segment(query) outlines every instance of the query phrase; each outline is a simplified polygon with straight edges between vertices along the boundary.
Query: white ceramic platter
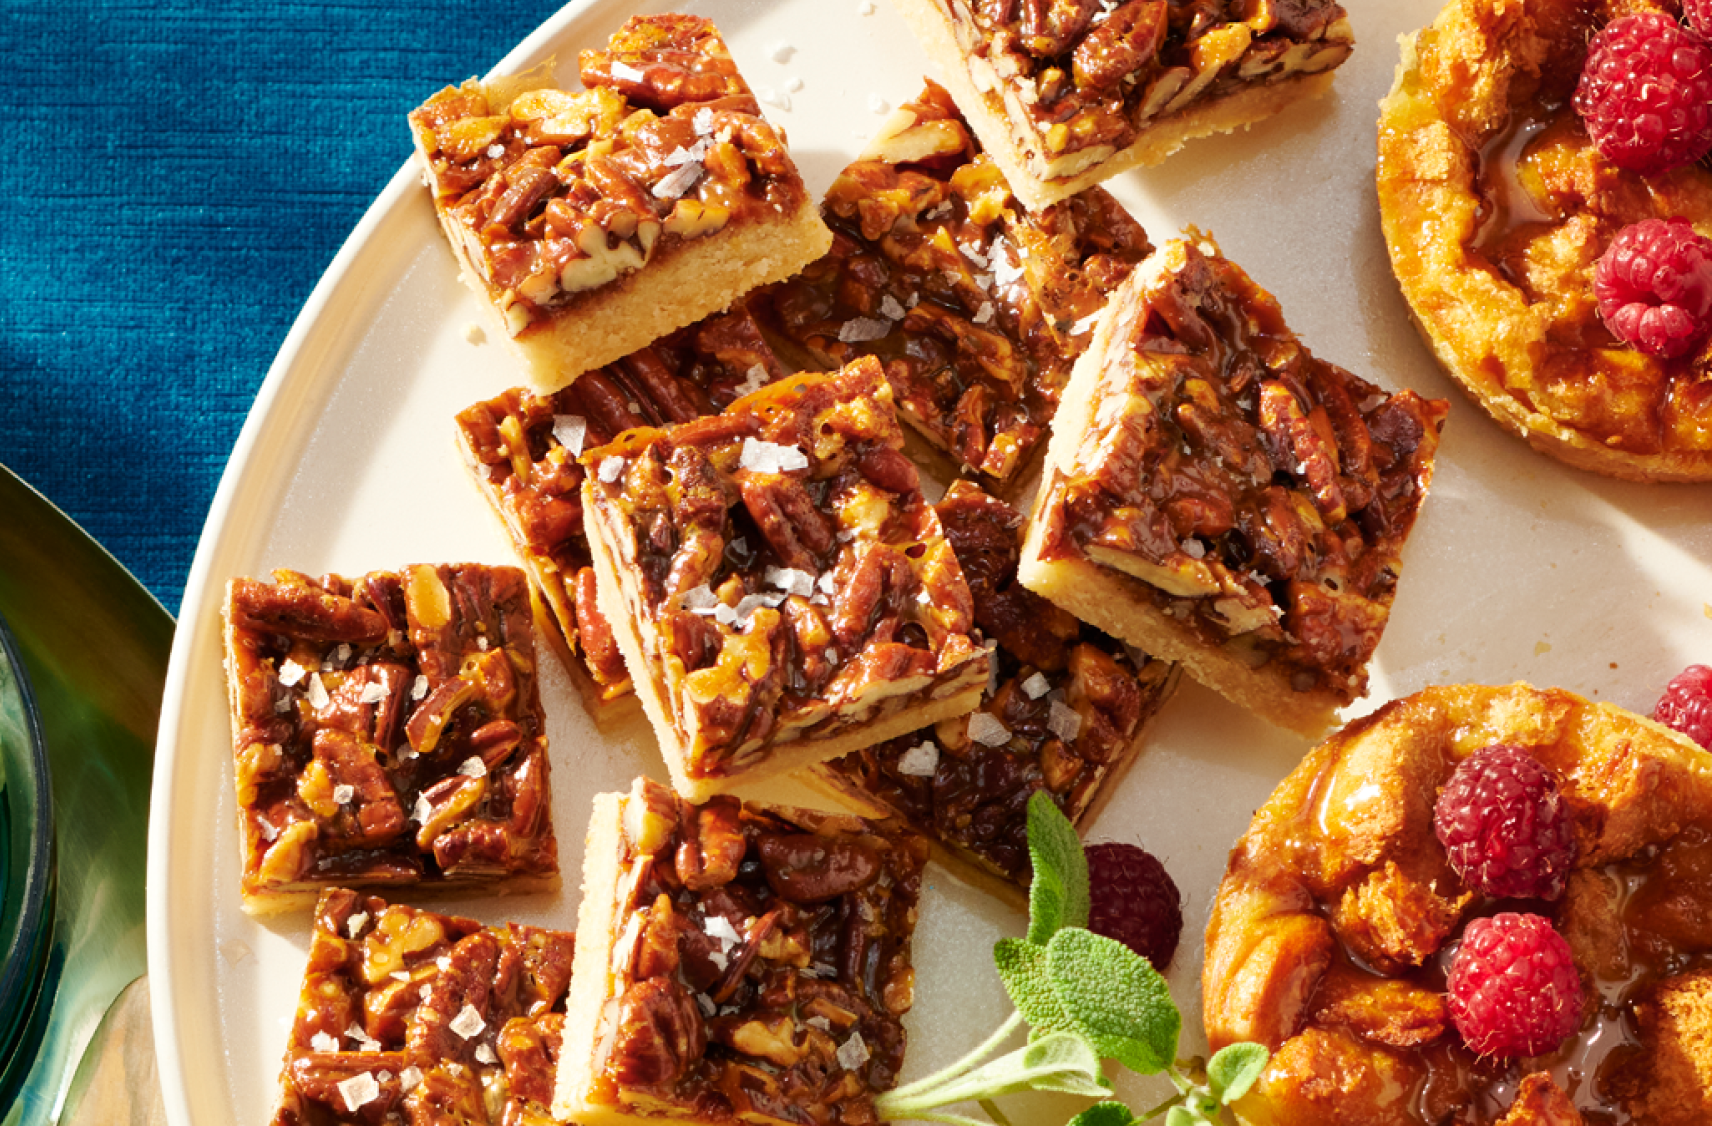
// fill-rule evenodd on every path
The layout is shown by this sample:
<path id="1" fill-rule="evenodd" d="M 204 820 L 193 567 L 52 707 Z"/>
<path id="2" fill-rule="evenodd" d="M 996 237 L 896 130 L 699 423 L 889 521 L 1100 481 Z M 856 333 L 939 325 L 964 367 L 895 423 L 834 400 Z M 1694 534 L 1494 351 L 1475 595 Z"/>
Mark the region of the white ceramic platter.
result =
<path id="1" fill-rule="evenodd" d="M 188 581 L 161 716 L 149 840 L 148 935 L 160 1068 L 169 1116 L 177 1126 L 263 1123 L 269 1115 L 310 936 L 302 913 L 259 923 L 239 910 L 237 848 L 218 608 L 226 579 L 280 568 L 350 574 L 436 561 L 512 562 L 511 552 L 460 465 L 451 429 L 455 412 L 521 381 L 502 349 L 468 339 L 478 313 L 436 228 L 427 193 L 405 168 L 379 197 L 314 291 L 266 379 L 222 481 Z M 1450 385 L 1415 334 L 1387 263 L 1373 192 L 1376 103 L 1391 84 L 1399 35 L 1432 20 L 1438 0 L 1347 0 L 1359 45 L 1327 96 L 1239 135 L 1198 141 L 1154 171 L 1126 174 L 1108 185 L 1160 243 L 1192 223 L 1216 235 L 1226 253 L 1278 297 L 1292 326 L 1316 353 L 1382 385 L 1452 400 L 1432 492 L 1413 538 L 1366 707 L 1433 683 L 1531 680 L 1647 711 L 1672 673 L 1712 654 L 1712 492 L 1700 487 L 1639 487 L 1571 471 L 1504 435 Z M 1149 745 L 1091 831 L 1091 837 L 1137 840 L 1162 857 L 1186 895 L 1184 941 L 1168 975 L 1185 1016 L 1184 1054 L 1204 1050 L 1199 1023 L 1200 934 L 1231 843 L 1307 745 L 1189 684 L 1167 705 Z M 770 108 L 817 196 L 861 147 L 886 110 L 918 92 L 928 61 L 891 8 L 850 0 L 702 0 L 680 6 L 715 19 L 752 86 L 788 95 L 789 109 Z M 932 869 L 915 946 L 919 980 L 906 1078 L 951 1061 L 997 1025 L 1007 1006 L 985 953 L 998 936 L 1021 933 L 1022 917 Z M 542 684 L 554 761 L 554 808 L 567 886 L 557 895 L 445 900 L 446 907 L 486 920 L 574 926 L 582 835 L 593 793 L 625 787 L 638 772 L 664 777 L 651 736 L 638 725 L 603 731 L 588 718 L 564 672 L 548 656 Z M 512 73 L 554 56 L 570 82 L 577 49 L 600 44 L 638 6 L 618 0 L 581 0 L 529 36 L 497 69 Z M 1124 1082 L 1138 1109 L 1156 1102 L 1153 1084 Z M 423 96 L 464 75 L 422 75 Z"/>

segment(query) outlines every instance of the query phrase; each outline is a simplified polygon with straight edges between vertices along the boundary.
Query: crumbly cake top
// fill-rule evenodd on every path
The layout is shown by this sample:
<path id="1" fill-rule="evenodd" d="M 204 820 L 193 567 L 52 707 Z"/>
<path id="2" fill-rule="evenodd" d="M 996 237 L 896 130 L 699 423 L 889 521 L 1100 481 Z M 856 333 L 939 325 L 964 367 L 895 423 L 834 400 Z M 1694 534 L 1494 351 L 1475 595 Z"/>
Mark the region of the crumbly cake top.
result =
<path id="1" fill-rule="evenodd" d="M 1309 352 L 1287 327 L 1277 302 L 1203 236 L 1171 243 L 1114 298 L 1110 335 L 1089 407 L 1090 426 L 1078 437 L 1069 435 L 1049 470 L 1050 509 L 1041 558 L 1082 557 L 1136 580 L 1131 589 L 1210 645 L 1232 647 L 1257 668 L 1276 662 L 1298 692 L 1326 690 L 1347 701 L 1365 692 L 1367 662 L 1379 641 L 1394 593 L 1402 547 L 1424 497 L 1447 404 L 1404 391 L 1392 395 Z"/>
<path id="2" fill-rule="evenodd" d="M 546 742 L 537 685 L 530 598 L 519 569 L 473 565 L 414 566 L 401 573 L 373 572 L 355 579 L 275 571 L 272 582 L 236 578 L 227 587 L 228 660 L 246 897 L 333 884 L 495 881 L 514 876 L 556 876 L 558 862 L 550 812 Z"/>
<path id="3" fill-rule="evenodd" d="M 861 354 L 881 357 L 903 415 L 964 470 L 999 488 L 1009 483 L 1043 440 L 1072 364 L 1091 338 L 1091 324 L 1109 292 L 1152 250 L 1144 232 L 1113 197 L 1096 187 L 1037 213 L 1026 212 L 970 131 L 947 92 L 930 81 L 922 95 L 903 106 L 882 136 L 835 180 L 822 203 L 822 215 L 835 234 L 831 253 L 766 294 L 781 330 L 827 363 L 841 364 Z"/>
<path id="4" fill-rule="evenodd" d="M 762 215 L 794 215 L 807 201 L 806 191 L 778 133 L 765 119 L 713 24 L 703 17 L 669 14 L 631 17 L 602 50 L 584 50 L 578 59 L 582 91 L 555 90 L 541 73 L 486 85 L 473 80 L 443 90 L 409 115 L 439 206 L 516 336 L 552 310 L 567 305 L 679 243 L 702 237 Z"/>
<path id="5" fill-rule="evenodd" d="M 471 919 L 431 913 L 342 889 L 327 889 L 316 906 L 308 964 L 281 1075 L 281 1095 L 272 1126 L 455 1121 L 475 1125 L 548 1121 L 574 950 L 574 935 L 515 924 L 490 929 Z"/>
<path id="6" fill-rule="evenodd" d="M 1037 789 L 1049 792 L 1074 823 L 1081 818 L 1132 752 L 1139 732 L 1167 698 L 1175 681 L 1175 666 L 1140 654 L 1138 662 L 1118 643 L 1023 587 L 1016 579 L 1023 514 L 964 480 L 955 483 L 935 508 L 973 594 L 976 624 L 995 643 L 996 674 L 978 711 L 835 759 L 817 768 L 902 816 L 914 829 L 936 839 L 990 871 L 1023 885 L 1030 875 L 1026 817 L 1028 799 Z"/>
<path id="7" fill-rule="evenodd" d="M 986 655 L 973 640 L 969 591 L 910 460 L 901 452 L 902 436 L 878 362 L 868 358 L 834 374 L 793 376 L 737 401 L 722 414 L 664 429 L 638 428 L 583 456 L 590 473 L 585 488 L 634 600 L 659 674 L 668 684 L 677 732 L 688 737 L 686 773 L 704 777 L 732 773 L 766 757 L 775 729 L 799 730 L 912 685 L 919 688 Z"/>

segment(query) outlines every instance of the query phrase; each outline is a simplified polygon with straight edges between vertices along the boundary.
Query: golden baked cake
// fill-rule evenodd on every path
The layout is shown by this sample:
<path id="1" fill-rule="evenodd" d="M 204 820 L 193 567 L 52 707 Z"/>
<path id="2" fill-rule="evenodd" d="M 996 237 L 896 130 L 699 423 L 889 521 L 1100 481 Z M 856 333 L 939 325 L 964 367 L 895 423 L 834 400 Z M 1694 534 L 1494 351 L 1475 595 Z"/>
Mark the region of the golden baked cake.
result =
<path id="1" fill-rule="evenodd" d="M 1593 1123 L 1681 1126 L 1712 1121 L 1712 755 L 1678 733 L 1641 716 L 1559 690 L 1517 685 L 1435 687 L 1387 704 L 1318 745 L 1276 790 L 1233 850 L 1208 925 L 1201 992 L 1210 1046 L 1254 1039 L 1274 1052 L 1265 1074 L 1237 1109 L 1248 1122 L 1284 1126 Z M 1507 928 L 1519 934 L 1526 919 L 1539 944 L 1503 974 L 1489 938 Z M 1555 990 L 1532 989 L 1530 974 L 1568 975 Z M 1477 782 L 1479 764 L 1504 763 Z"/>
<path id="2" fill-rule="evenodd" d="M 581 492 L 584 470 L 577 457 L 632 427 L 684 422 L 722 409 L 735 399 L 786 374 L 744 301 L 730 311 L 704 319 L 616 362 L 587 373 L 565 389 L 542 395 L 518 387 L 464 409 L 456 418 L 458 442 L 468 469 L 502 524 L 570 648 L 582 659 L 572 665 L 580 689 L 598 705 L 631 696 L 630 677 L 609 625 L 599 611 L 591 557 L 584 532 Z"/>
<path id="3" fill-rule="evenodd" d="M 1403 391 L 1392 395 L 1338 367 L 1313 357 L 1288 328 L 1278 304 L 1202 234 L 1164 245 L 1116 291 L 1075 369 L 1056 420 L 1018 574 L 1025 585 L 1085 621 L 1159 658 L 1181 662 L 1187 674 L 1275 723 L 1314 736 L 1325 730 L 1335 710 L 1365 693 L 1368 663 L 1388 618 L 1405 542 L 1427 490 L 1446 404 Z"/>
<path id="4" fill-rule="evenodd" d="M 990 656 L 974 637 L 969 589 L 909 458 L 879 361 L 866 357 L 831 375 L 795 375 L 739 399 L 721 414 L 662 428 L 635 428 L 584 454 L 583 508 L 601 610 L 612 627 L 679 793 L 698 801 L 740 783 L 803 767 L 974 709 L 987 682 Z"/>
<path id="5" fill-rule="evenodd" d="M 543 68 L 519 79 L 447 87 L 409 115 L 420 164 L 445 234 L 496 333 L 515 346 L 532 387 L 546 393 L 731 304 L 756 285 L 781 279 L 826 252 L 831 240 L 778 131 L 766 121 L 713 24 L 702 17 L 666 14 L 631 17 L 603 49 L 580 53 L 581 91 L 557 90 Z"/>
<path id="6" fill-rule="evenodd" d="M 256 914 L 309 904 L 325 886 L 484 887 L 517 891 L 558 885 L 544 717 L 537 686 L 533 612 L 527 580 L 518 568 L 465 565 L 416 565 L 399 572 L 372 572 L 353 579 L 275 571 L 270 582 L 243 578 L 230 581 L 224 610 L 225 662 L 230 707 L 245 910 Z"/>
<path id="7" fill-rule="evenodd" d="M 1016 579 L 1023 514 L 967 481 L 956 481 L 935 508 L 972 592 L 975 622 L 994 645 L 996 673 L 978 710 L 815 766 L 811 773 L 842 800 L 876 816 L 896 817 L 936 843 L 935 855 L 978 883 L 1009 895 L 1027 887 L 1031 874 L 1027 837 L 1027 802 L 1038 789 L 1050 794 L 1074 825 L 1088 823 L 1139 752 L 1147 729 L 1178 683 L 1177 666 L 1136 653 L 1023 587 Z"/>
<path id="8" fill-rule="evenodd" d="M 819 367 L 838 366 L 862 354 L 882 359 L 901 416 L 960 471 L 1005 494 L 1034 468 L 1074 360 L 1091 341 L 1093 320 L 1109 294 L 1152 249 L 1143 230 L 1108 192 L 1092 187 L 1050 207 L 1031 212 L 1016 201 L 998 165 L 975 138 L 945 89 L 930 81 L 920 96 L 896 110 L 864 153 L 835 179 L 822 204 L 822 215 L 835 234 L 831 253 L 762 295 L 771 328 L 805 348 Z"/>
<path id="9" fill-rule="evenodd" d="M 669 1123 L 703 1126 L 773 1123 L 782 1126 L 873 1126 L 873 1096 L 896 1085 L 906 1045 L 902 1018 L 913 1003 L 912 940 L 927 842 L 893 824 L 841 815 L 750 805 L 726 794 L 693 806 L 657 783 L 638 778 L 630 792 L 597 795 L 587 837 L 577 953 L 553 1110 L 561 1118 L 585 1125 Z"/>
<path id="10" fill-rule="evenodd" d="M 514 924 L 489 928 L 472 919 L 428 912 L 339 888 L 324 890 L 316 906 L 308 962 L 281 1076 L 281 1096 L 271 1126 L 374 1126 L 381 1123 L 459 1123 L 465 1126 L 547 1126 L 575 946 L 574 934 Z"/>
<path id="11" fill-rule="evenodd" d="M 1712 173 L 1699 163 L 1645 174 L 1620 167 L 1600 152 L 1573 100 L 1593 31 L 1624 14 L 1661 10 L 1674 23 L 1677 7 L 1638 0 L 1523 0 L 1451 0 L 1431 26 L 1405 39 L 1395 85 L 1381 104 L 1376 185 L 1384 234 L 1403 295 L 1440 364 L 1495 420 L 1538 450 L 1577 467 L 1642 482 L 1712 480 L 1712 391 L 1704 346 L 1668 359 L 1619 341 L 1602 319 L 1594 286 L 1596 264 L 1622 229 L 1643 220 L 1685 218 L 1703 235 L 1712 235 Z"/>
<path id="12" fill-rule="evenodd" d="M 1247 126 L 1329 88 L 1333 71 L 1351 52 L 1355 38 L 1346 15 L 1336 0 L 1299 0 L 1239 4 L 1146 0 L 895 0 L 896 6 L 942 72 L 951 93 L 1024 204 L 1039 209 L 1134 166 L 1156 164 L 1191 139 Z"/>

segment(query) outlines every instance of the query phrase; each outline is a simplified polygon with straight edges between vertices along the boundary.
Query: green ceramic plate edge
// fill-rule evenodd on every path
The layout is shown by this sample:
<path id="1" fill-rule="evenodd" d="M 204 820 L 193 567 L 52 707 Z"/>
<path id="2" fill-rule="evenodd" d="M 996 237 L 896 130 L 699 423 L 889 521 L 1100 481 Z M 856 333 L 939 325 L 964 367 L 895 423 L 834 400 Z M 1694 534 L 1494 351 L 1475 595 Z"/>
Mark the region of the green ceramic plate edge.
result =
<path id="1" fill-rule="evenodd" d="M 4 1126 L 35 1126 L 56 1121 L 71 1089 L 76 1063 L 114 997 L 146 970 L 144 886 L 152 754 L 174 623 L 172 617 L 114 558 L 46 499 L 0 465 L 0 606 L 14 635 L 38 703 L 47 745 L 57 829 L 58 882 L 49 970 L 55 991 L 37 1057 L 20 1096 L 4 1117 Z"/>

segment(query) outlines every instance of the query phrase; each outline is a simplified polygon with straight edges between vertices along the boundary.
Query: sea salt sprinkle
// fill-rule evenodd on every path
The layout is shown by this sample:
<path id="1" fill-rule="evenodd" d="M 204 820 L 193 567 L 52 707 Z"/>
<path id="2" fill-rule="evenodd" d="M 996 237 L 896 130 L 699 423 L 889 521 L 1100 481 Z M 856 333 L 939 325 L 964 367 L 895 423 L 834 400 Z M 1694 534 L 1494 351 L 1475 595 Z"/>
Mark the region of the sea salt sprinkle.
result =
<path id="1" fill-rule="evenodd" d="M 1020 686 L 1023 692 L 1032 700 L 1038 699 L 1048 693 L 1051 689 L 1050 683 L 1041 672 L 1036 671 L 1022 682 Z"/>
<path id="2" fill-rule="evenodd" d="M 623 473 L 626 465 L 626 459 L 619 457 L 607 457 L 601 461 L 597 471 L 597 477 L 603 483 L 610 484 L 616 481 Z"/>
<path id="3" fill-rule="evenodd" d="M 371 1073 L 363 1072 L 337 1083 L 336 1086 L 344 1102 L 348 1113 L 355 1113 L 363 1106 L 380 1096 L 379 1083 Z"/>
<path id="4" fill-rule="evenodd" d="M 554 419 L 552 434 L 556 441 L 573 456 L 580 455 L 583 450 L 587 433 L 587 422 L 583 417 L 575 415 L 557 415 Z"/>
<path id="5" fill-rule="evenodd" d="M 483 778 L 487 773 L 487 769 L 483 760 L 480 756 L 470 756 L 459 765 L 458 773 L 471 778 Z"/>
<path id="6" fill-rule="evenodd" d="M 370 915 L 366 912 L 357 912 L 348 917 L 346 925 L 347 936 L 351 939 L 357 939 L 370 920 Z"/>
<path id="7" fill-rule="evenodd" d="M 882 299 L 880 305 L 880 312 L 886 318 L 893 321 L 903 320 L 908 311 L 891 294 L 885 294 Z"/>
<path id="8" fill-rule="evenodd" d="M 741 468 L 755 472 L 784 472 L 809 468 L 809 458 L 796 446 L 786 446 L 746 436 L 740 453 L 739 464 Z"/>
<path id="9" fill-rule="evenodd" d="M 1047 724 L 1048 728 L 1063 741 L 1067 743 L 1074 741 L 1080 730 L 1082 719 L 1079 713 L 1073 708 L 1055 699 L 1050 702 Z"/>
<path id="10" fill-rule="evenodd" d="M 389 694 L 387 688 L 381 683 L 377 681 L 370 681 L 364 685 L 359 694 L 358 699 L 358 704 L 374 704 L 385 700 Z"/>
<path id="11" fill-rule="evenodd" d="M 423 1073 L 416 1066 L 407 1066 L 399 1074 L 399 1081 L 406 1091 L 412 1090 L 422 1083 Z"/>
<path id="12" fill-rule="evenodd" d="M 972 740 L 987 746 L 1001 746 L 1008 742 L 1011 737 L 1011 732 L 998 718 L 987 712 L 977 711 L 970 714 L 966 732 Z"/>
<path id="13" fill-rule="evenodd" d="M 298 684 L 306 674 L 306 669 L 295 661 L 288 658 L 279 665 L 277 676 L 282 686 L 292 687 Z"/>
<path id="14" fill-rule="evenodd" d="M 691 161 L 679 166 L 656 183 L 651 193 L 658 199 L 679 199 L 690 190 L 703 174 L 703 166 L 697 161 Z"/>
<path id="15" fill-rule="evenodd" d="M 899 773 L 915 777 L 931 777 L 936 773 L 940 754 L 938 746 L 933 741 L 924 741 L 904 752 L 898 762 Z"/>
<path id="16" fill-rule="evenodd" d="M 799 569 L 774 567 L 767 567 L 762 578 L 769 585 L 784 591 L 788 594 L 809 597 L 815 590 L 815 576 Z"/>
<path id="17" fill-rule="evenodd" d="M 855 317 L 841 324 L 837 338 L 843 343 L 862 343 L 883 338 L 892 331 L 892 325 L 890 321 L 880 318 Z"/>
<path id="18" fill-rule="evenodd" d="M 472 1004 L 466 1003 L 447 1027 L 461 1038 L 467 1040 L 480 1033 L 486 1026 L 485 1020 Z"/>
<path id="19" fill-rule="evenodd" d="M 307 696 L 311 706 L 318 710 L 326 708 L 330 703 L 330 696 L 319 673 L 315 673 L 310 678 L 307 690 Z"/>
<path id="20" fill-rule="evenodd" d="M 429 689 L 429 680 L 425 674 L 419 674 L 413 682 L 410 694 L 412 701 L 420 701 L 425 697 Z"/>
<path id="21" fill-rule="evenodd" d="M 339 1039 L 323 1031 L 317 1031 L 310 1039 L 311 1047 L 320 1052 L 338 1052 L 341 1047 Z"/>
<path id="22" fill-rule="evenodd" d="M 349 804 L 355 798 L 355 789 L 353 785 L 347 784 L 339 784 L 334 787 L 333 794 L 334 802 L 339 805 Z"/>
<path id="23" fill-rule="evenodd" d="M 837 1048 L 836 1057 L 838 1062 L 845 1070 L 854 1071 L 868 1061 L 870 1053 L 859 1032 L 853 1032 L 849 1038 Z"/>

